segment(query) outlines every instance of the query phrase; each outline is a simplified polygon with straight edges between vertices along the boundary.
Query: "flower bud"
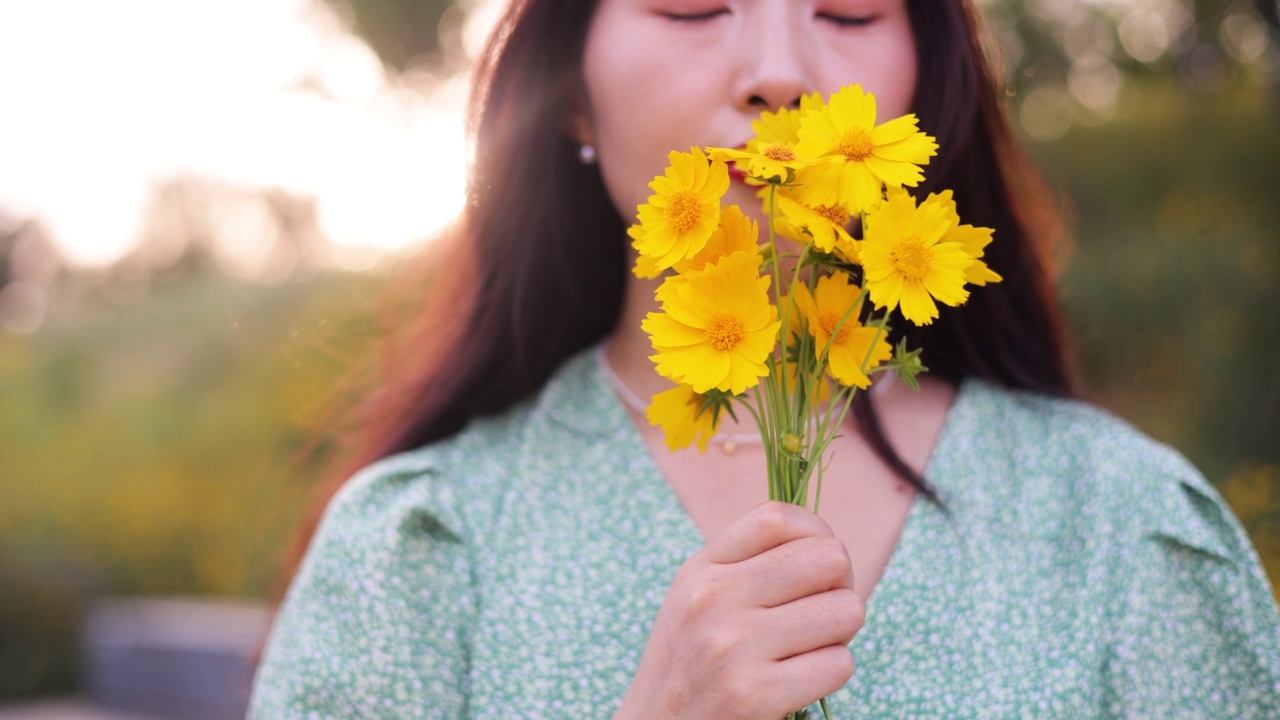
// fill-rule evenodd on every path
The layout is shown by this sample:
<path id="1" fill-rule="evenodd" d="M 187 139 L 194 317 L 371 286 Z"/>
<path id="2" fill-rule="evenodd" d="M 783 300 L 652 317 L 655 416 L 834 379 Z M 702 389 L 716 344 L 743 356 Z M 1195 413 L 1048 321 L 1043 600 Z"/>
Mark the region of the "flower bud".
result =
<path id="1" fill-rule="evenodd" d="M 782 448 L 788 453 L 794 455 L 799 454 L 802 448 L 802 438 L 794 433 L 786 433 L 782 439 Z"/>

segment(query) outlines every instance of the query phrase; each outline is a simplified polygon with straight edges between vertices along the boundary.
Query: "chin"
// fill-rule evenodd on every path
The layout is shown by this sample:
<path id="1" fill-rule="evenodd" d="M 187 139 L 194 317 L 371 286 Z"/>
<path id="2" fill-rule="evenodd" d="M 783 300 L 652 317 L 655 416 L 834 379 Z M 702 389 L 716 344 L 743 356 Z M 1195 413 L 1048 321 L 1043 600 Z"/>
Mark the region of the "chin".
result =
<path id="1" fill-rule="evenodd" d="M 766 221 L 768 216 L 765 207 L 765 201 L 757 197 L 760 188 L 756 186 L 751 186 L 739 181 L 733 181 L 730 185 L 722 202 L 726 206 L 732 204 L 737 205 L 745 215 L 755 220 L 760 225 L 762 234 L 767 231 Z"/>

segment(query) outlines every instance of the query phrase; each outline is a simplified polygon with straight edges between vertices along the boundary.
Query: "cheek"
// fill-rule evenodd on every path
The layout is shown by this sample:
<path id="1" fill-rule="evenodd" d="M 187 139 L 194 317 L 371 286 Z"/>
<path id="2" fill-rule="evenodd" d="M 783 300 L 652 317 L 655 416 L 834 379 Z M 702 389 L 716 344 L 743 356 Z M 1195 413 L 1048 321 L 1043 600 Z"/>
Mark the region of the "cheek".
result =
<path id="1" fill-rule="evenodd" d="M 877 95 L 877 122 L 881 123 L 912 112 L 916 81 L 915 63 L 913 56 L 906 66 L 901 65 L 895 66 L 889 70 L 886 84 L 882 92 Z"/>
<path id="2" fill-rule="evenodd" d="M 637 170 L 636 163 L 628 163 L 615 152 L 601 150 L 599 168 L 608 194 L 615 208 L 621 217 L 629 223 L 636 221 L 637 207 L 646 201 L 650 192 L 647 183 L 655 175 L 661 172 L 661 168 L 654 172 L 646 174 Z"/>
<path id="3" fill-rule="evenodd" d="M 702 142 L 692 135 L 687 119 L 680 116 L 682 108 L 672 100 L 669 88 L 656 80 L 665 74 L 655 71 L 645 58 L 631 57 L 623 63 L 616 54 L 588 65 L 587 80 L 592 138 L 597 151 L 598 165 L 610 197 L 620 214 L 629 221 L 634 218 L 637 205 L 646 201 L 651 192 L 647 184 L 666 167 L 668 152 Z"/>
<path id="4" fill-rule="evenodd" d="M 892 15 L 877 32 L 868 34 L 857 42 L 831 44 L 833 55 L 826 60 L 823 87 L 824 95 L 850 84 L 861 84 L 864 90 L 875 95 L 877 103 L 877 122 L 884 122 L 911 112 L 917 83 L 917 62 L 914 35 L 904 7 L 903 12 Z"/>
<path id="5" fill-rule="evenodd" d="M 883 100 L 878 104 L 879 123 L 911 112 L 918 78 L 916 47 L 909 20 L 904 17 L 898 30 L 893 52 L 886 54 L 887 61 L 882 71 L 885 81 L 883 92 Z"/>
<path id="6" fill-rule="evenodd" d="M 908 69 L 898 65 L 888 69 L 881 77 L 878 90 L 875 84 L 866 84 L 865 89 L 876 94 L 877 106 L 876 123 L 882 123 L 913 112 L 916 78 L 914 70 L 914 61 Z"/>
<path id="7" fill-rule="evenodd" d="M 637 205 L 648 197 L 647 183 L 661 167 L 651 171 L 652 160 L 646 162 L 643 149 L 653 143 L 645 138 L 653 132 L 653 122 L 646 107 L 648 94 L 644 75 L 635 69 L 643 66 L 643 60 L 635 50 L 636 44 L 612 37 L 608 27 L 594 29 L 589 36 L 584 55 L 584 82 L 586 91 L 591 139 L 597 151 L 598 165 L 611 200 L 624 219 L 633 220 Z"/>
<path id="8" fill-rule="evenodd" d="M 668 154 L 674 150 L 687 151 L 691 145 L 719 144 L 723 139 L 710 131 L 721 95 L 716 92 L 723 79 L 723 63 L 698 63 L 685 48 L 672 48 L 671 28 L 639 14 L 626 3 L 603 0 L 588 34 L 583 57 L 583 73 L 592 139 L 597 151 L 599 168 L 610 196 L 619 213 L 628 220 L 634 219 L 637 205 L 645 202 L 651 193 L 648 183 L 666 168 Z"/>
<path id="9" fill-rule="evenodd" d="M 654 159 L 646 150 L 657 145 L 648 135 L 652 132 L 652 123 L 644 121 L 644 113 L 619 111 L 628 105 L 626 97 L 611 97 L 624 84 L 597 91 L 592 98 L 593 111 L 592 124 L 593 141 L 597 151 L 598 167 L 609 195 L 619 213 L 629 221 L 634 219 L 637 205 L 645 201 L 649 193 L 647 183 L 662 170 L 665 156 Z"/>

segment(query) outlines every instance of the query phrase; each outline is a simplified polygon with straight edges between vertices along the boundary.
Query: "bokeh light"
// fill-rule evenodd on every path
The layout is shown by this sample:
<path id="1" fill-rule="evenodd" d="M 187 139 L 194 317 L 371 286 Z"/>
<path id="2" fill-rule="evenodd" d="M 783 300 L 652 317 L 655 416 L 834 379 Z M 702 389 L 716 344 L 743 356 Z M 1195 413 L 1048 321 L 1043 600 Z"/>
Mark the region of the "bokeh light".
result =
<path id="1" fill-rule="evenodd" d="M 248 191 L 277 188 L 296 196 L 314 198 L 322 232 L 329 241 L 349 251 L 333 254 L 359 263 L 363 254 L 403 250 L 423 241 L 449 222 L 462 206 L 466 154 L 457 84 L 440 81 L 415 92 L 385 71 L 379 58 L 343 24 L 329 6 L 310 0 L 130 0 L 109 4 L 53 0 L 42 3 L 0 3 L 0 94 L 7 111 L 0 115 L 0 207 L 40 221 L 69 260 L 79 265 L 104 266 L 137 248 L 156 189 L 177 177 L 196 176 Z M 252 243 L 270 243 L 270 237 L 247 239 L 244 230 L 268 228 L 220 221 L 214 229 L 226 233 L 227 257 L 249 258 Z M 247 258 L 236 266 L 247 273 L 256 264 Z"/>

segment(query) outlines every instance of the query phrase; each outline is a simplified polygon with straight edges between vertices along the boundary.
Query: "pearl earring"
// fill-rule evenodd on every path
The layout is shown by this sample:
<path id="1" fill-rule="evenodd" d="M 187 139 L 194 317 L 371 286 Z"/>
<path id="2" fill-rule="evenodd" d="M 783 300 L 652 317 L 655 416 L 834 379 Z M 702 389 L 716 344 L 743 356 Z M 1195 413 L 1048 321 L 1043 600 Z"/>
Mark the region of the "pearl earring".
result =
<path id="1" fill-rule="evenodd" d="M 582 144 L 579 149 L 579 157 L 581 164 L 589 166 L 595 164 L 597 159 L 596 151 L 593 145 L 589 144 Z"/>

